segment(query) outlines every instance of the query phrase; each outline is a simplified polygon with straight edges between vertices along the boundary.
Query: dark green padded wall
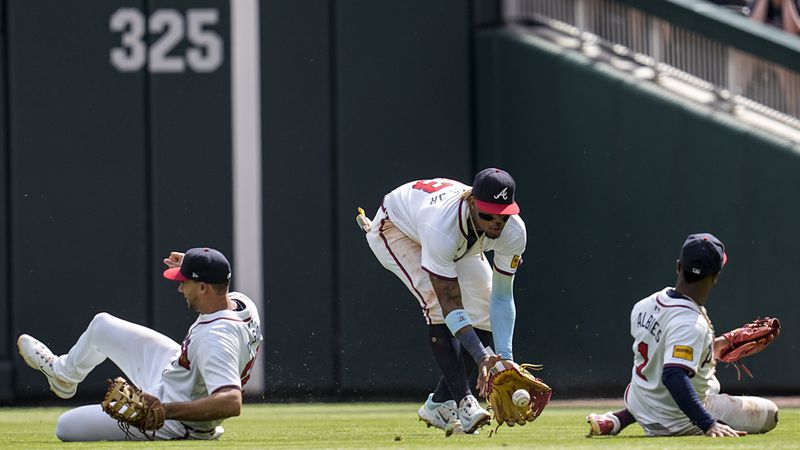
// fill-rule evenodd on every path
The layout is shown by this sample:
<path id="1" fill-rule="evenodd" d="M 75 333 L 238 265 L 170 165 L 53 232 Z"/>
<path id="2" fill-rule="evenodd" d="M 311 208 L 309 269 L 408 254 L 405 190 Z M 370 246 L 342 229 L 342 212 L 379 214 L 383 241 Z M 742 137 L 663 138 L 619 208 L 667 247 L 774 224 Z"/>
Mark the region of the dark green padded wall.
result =
<path id="1" fill-rule="evenodd" d="M 493 161 L 510 169 L 519 183 L 518 195 L 529 232 L 529 245 L 516 283 L 518 312 L 515 356 L 547 365 L 544 377 L 553 381 L 556 392 L 565 395 L 620 394 L 629 380 L 632 359 L 628 317 L 633 304 L 645 296 L 675 282 L 675 261 L 685 235 L 700 231 L 713 232 L 727 244 L 730 260 L 707 307 L 719 334 L 759 315 L 780 316 L 787 324 L 800 320 L 800 307 L 790 297 L 800 283 L 794 273 L 798 263 L 796 230 L 800 224 L 800 212 L 793 206 L 800 195 L 800 148 L 743 127 L 721 115 L 683 102 L 648 84 L 632 80 L 604 66 L 540 41 L 504 30 L 481 32 L 476 44 L 478 165 Z M 734 368 L 719 368 L 719 380 L 731 391 L 786 392 L 798 389 L 792 371 L 778 370 L 793 355 L 797 334 L 788 328 L 771 349 L 747 361 L 757 378 L 737 383 Z"/>

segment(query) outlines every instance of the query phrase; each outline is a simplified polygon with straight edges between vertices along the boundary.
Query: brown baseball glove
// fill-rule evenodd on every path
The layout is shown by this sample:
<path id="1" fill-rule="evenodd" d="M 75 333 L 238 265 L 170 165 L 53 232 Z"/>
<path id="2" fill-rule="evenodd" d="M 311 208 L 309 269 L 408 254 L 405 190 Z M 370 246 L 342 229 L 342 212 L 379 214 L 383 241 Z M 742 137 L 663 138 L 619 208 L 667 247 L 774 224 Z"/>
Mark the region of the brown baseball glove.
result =
<path id="1" fill-rule="evenodd" d="M 146 393 L 134 385 L 129 383 L 123 377 L 118 377 L 113 380 L 108 380 L 108 388 L 101 405 L 103 410 L 114 419 L 118 421 L 120 428 L 128 434 L 131 426 L 137 429 L 150 439 L 154 439 L 155 431 L 163 427 L 165 419 L 165 411 L 163 405 L 156 397 Z M 149 436 L 148 431 L 152 432 Z"/>
<path id="2" fill-rule="evenodd" d="M 763 351 L 780 333 L 780 321 L 776 318 L 764 317 L 766 318 L 759 318 L 738 328 L 723 334 L 723 336 L 728 342 L 725 346 L 720 349 L 717 356 L 718 360 L 733 364 L 736 368 L 740 378 L 740 368 L 752 378 L 752 373 L 741 363 L 740 359 Z"/>
<path id="3" fill-rule="evenodd" d="M 551 388 L 540 379 L 535 377 L 529 373 L 528 369 L 541 370 L 542 365 L 525 364 L 519 365 L 509 360 L 501 360 L 492 367 L 489 376 L 488 401 L 498 428 L 504 423 L 511 427 L 516 424 L 523 425 L 533 421 L 540 415 L 550 399 L 552 393 Z M 530 396 L 528 404 L 518 406 L 513 399 L 514 392 L 521 389 L 527 391 Z"/>

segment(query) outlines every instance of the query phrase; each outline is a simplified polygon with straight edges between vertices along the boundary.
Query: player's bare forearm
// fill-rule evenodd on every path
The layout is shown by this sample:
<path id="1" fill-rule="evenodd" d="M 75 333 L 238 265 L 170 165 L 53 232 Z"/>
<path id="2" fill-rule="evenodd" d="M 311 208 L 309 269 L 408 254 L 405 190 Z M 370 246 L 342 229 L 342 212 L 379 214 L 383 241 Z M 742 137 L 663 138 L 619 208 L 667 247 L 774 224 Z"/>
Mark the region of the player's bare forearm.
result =
<path id="1" fill-rule="evenodd" d="M 164 404 L 166 419 L 193 421 L 203 421 L 223 419 L 240 415 L 242 403 L 242 393 L 238 388 L 232 387 L 220 390 L 207 397 L 191 401 L 167 403 Z"/>
<path id="2" fill-rule="evenodd" d="M 447 317 L 450 312 L 457 309 L 463 309 L 464 307 L 462 302 L 459 284 L 457 280 L 448 280 L 430 275 L 432 286 L 442 309 L 443 316 Z M 456 336 L 473 331 L 472 325 L 469 325 L 462 328 L 455 334 Z"/>
<path id="3" fill-rule="evenodd" d="M 457 280 L 447 280 L 431 275 L 430 276 L 432 286 L 442 309 L 443 315 L 445 317 L 454 310 L 463 308 L 459 284 Z"/>

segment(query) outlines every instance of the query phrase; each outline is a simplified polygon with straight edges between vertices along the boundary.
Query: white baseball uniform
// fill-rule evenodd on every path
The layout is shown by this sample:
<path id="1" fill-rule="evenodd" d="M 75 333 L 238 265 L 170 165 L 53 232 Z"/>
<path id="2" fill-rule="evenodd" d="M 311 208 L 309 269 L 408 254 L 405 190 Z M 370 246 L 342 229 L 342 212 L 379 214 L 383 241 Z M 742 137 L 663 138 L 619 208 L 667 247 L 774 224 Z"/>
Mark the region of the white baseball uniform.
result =
<path id="1" fill-rule="evenodd" d="M 692 384 L 701 402 L 713 417 L 738 430 L 756 433 L 770 431 L 775 425 L 777 407 L 773 402 L 758 397 L 732 396 L 720 393 L 720 386 L 715 376 L 716 361 L 713 356 L 714 330 L 705 308 L 687 297 L 679 295 L 671 288 L 665 288 L 638 302 L 633 308 L 631 314 L 631 334 L 634 339 L 633 347 L 634 357 L 631 380 L 625 395 L 626 406 L 649 436 L 702 434 L 677 405 L 662 381 L 663 367 L 678 366 L 687 370 L 690 374 Z"/>
<path id="2" fill-rule="evenodd" d="M 457 181 L 441 178 L 406 183 L 385 196 L 382 204 L 371 223 L 371 228 L 366 237 L 372 250 L 383 266 L 401 279 L 420 304 L 427 324 L 444 324 L 444 318 L 428 274 L 445 279 L 458 280 L 464 307 L 476 328 L 491 331 L 489 316 L 489 299 L 492 287 L 491 268 L 483 255 L 484 251 L 494 250 L 493 266 L 496 271 L 510 276 L 515 274 L 526 246 L 526 231 L 524 221 L 517 215 L 511 216 L 498 239 L 490 239 L 482 235 L 467 249 L 469 210 L 467 202 L 460 197 L 469 187 Z"/>
<path id="3" fill-rule="evenodd" d="M 243 388 L 248 379 L 262 339 L 259 315 L 253 302 L 242 293 L 232 292 L 228 296 L 237 304 L 237 310 L 223 310 L 208 314 L 200 314 L 181 344 L 149 328 L 122 320 L 106 313 L 97 314 L 88 327 L 68 353 L 57 358 L 52 367 L 56 374 L 68 381 L 79 383 L 98 365 L 108 358 L 122 370 L 126 378 L 144 391 L 157 397 L 163 402 L 181 402 L 204 398 L 225 387 Z M 147 439 L 139 431 L 131 428 L 129 437 L 119 427 L 116 421 L 109 416 L 96 404 L 73 409 L 59 416 L 56 433 L 60 440 L 73 441 L 123 440 L 128 438 L 136 440 Z M 198 422 L 167 420 L 163 428 L 155 432 L 156 439 L 216 439 L 223 433 L 222 420 Z"/>

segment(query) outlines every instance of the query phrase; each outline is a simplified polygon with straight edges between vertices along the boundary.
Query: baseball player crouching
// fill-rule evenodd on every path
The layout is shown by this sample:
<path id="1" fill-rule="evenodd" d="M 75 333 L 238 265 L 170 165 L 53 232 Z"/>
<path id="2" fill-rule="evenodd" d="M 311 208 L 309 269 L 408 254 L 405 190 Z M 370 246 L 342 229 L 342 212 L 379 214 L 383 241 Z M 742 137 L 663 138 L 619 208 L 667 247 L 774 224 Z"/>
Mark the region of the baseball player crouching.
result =
<path id="1" fill-rule="evenodd" d="M 763 398 L 722 394 L 715 373 L 716 360 L 722 348 L 729 344 L 723 335 L 715 338 L 713 325 L 707 313 L 705 305 L 728 259 L 723 244 L 710 233 L 690 235 L 684 242 L 677 265 L 677 280 L 675 286 L 662 289 L 636 303 L 631 314 L 634 359 L 631 381 L 625 393 L 626 410 L 589 415 L 590 435 L 615 435 L 633 422 L 638 422 L 648 436 L 678 436 L 703 434 L 710 437 L 736 437 L 751 433 L 765 433 L 776 427 L 778 419 L 778 409 L 774 402 Z"/>
<path id="2" fill-rule="evenodd" d="M 366 238 L 374 254 L 383 266 L 400 278 L 419 304 L 428 327 L 429 343 L 442 375 L 436 388 L 418 412 L 419 419 L 448 433 L 461 432 L 472 433 L 492 419 L 490 413 L 480 406 L 467 381 L 467 376 L 478 364 L 478 393 L 485 396 L 487 372 L 500 358 L 512 360 L 512 339 L 516 312 L 513 296 L 513 279 L 526 246 L 526 228 L 514 198 L 516 185 L 512 177 L 502 169 L 490 168 L 477 173 L 471 186 L 445 178 L 411 181 L 386 194 L 374 219 L 370 220 L 361 213 L 356 219 L 366 232 Z M 493 269 L 483 255 L 490 250 L 494 250 Z M 493 342 L 498 355 L 492 354 L 485 349 Z"/>
<path id="3" fill-rule="evenodd" d="M 192 248 L 185 253 L 173 252 L 164 261 L 169 268 L 163 273 L 165 278 L 180 282 L 178 289 L 184 296 L 190 309 L 199 313 L 181 345 L 151 329 L 118 318 L 106 313 L 98 313 L 67 354 L 56 356 L 41 342 L 25 333 L 18 338 L 19 352 L 27 364 L 45 375 L 53 392 L 60 398 L 68 399 L 74 396 L 78 385 L 98 365 L 108 358 L 116 364 L 130 381 L 144 391 L 145 403 L 143 414 L 159 413 L 154 425 L 131 426 L 106 414 L 105 405 L 88 405 L 69 410 L 57 419 L 56 436 L 63 441 L 93 441 L 191 439 L 217 439 L 223 433 L 222 420 L 241 414 L 242 392 L 262 340 L 258 312 L 252 300 L 242 293 L 227 291 L 231 274 L 229 262 L 222 253 L 210 248 Z"/>

